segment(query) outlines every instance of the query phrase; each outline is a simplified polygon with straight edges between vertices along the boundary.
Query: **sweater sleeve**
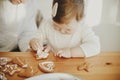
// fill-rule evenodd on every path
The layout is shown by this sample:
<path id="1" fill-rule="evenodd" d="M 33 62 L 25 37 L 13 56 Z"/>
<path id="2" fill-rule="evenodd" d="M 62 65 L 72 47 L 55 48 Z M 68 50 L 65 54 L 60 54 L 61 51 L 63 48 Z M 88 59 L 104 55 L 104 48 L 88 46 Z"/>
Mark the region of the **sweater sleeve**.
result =
<path id="1" fill-rule="evenodd" d="M 96 55 L 100 53 L 100 46 L 99 37 L 94 34 L 96 33 L 93 32 L 91 27 L 86 27 L 83 29 L 82 38 L 82 45 L 79 46 L 82 48 L 82 49 L 85 55 L 85 57 L 90 57 Z"/>
<path id="2" fill-rule="evenodd" d="M 18 43 L 18 44 L 20 51 L 23 51 L 24 52 L 25 50 L 26 52 L 29 47 L 29 43 L 32 38 L 37 37 L 36 33 L 37 35 L 37 27 L 35 23 L 35 17 L 31 17 L 30 19 L 25 20 L 25 21 L 22 26 L 23 28 L 23 30 L 19 38 Z"/>
<path id="3" fill-rule="evenodd" d="M 18 40 L 18 46 L 20 50 L 20 51 L 24 52 L 28 50 L 29 48 L 29 43 L 32 38 L 36 37 L 37 29 L 35 17 L 36 17 L 37 10 L 35 6 L 34 5 L 30 7 L 26 7 L 26 13 L 27 11 L 26 16 L 21 26 L 22 30 L 20 34 L 20 36 Z M 27 4 L 30 6 L 31 4 L 32 3 Z"/>
<path id="4" fill-rule="evenodd" d="M 47 20 L 43 19 L 39 27 L 39 31 L 38 36 L 39 34 L 39 39 L 41 42 L 43 44 L 47 42 L 47 38 L 46 40 L 47 36 L 46 38 L 47 31 L 47 28 L 48 24 Z"/>
<path id="5" fill-rule="evenodd" d="M 35 23 L 37 23 L 36 20 L 37 12 L 39 11 L 38 7 L 38 3 L 37 2 L 39 1 L 36 0 L 31 1 L 33 2 L 29 1 L 28 0 L 27 8 L 26 6 L 27 13 L 26 17 L 22 25 L 21 26 L 23 29 L 19 38 L 18 44 L 20 51 L 27 51 L 29 48 L 29 43 L 32 38 L 38 38 L 39 37 L 38 28 L 37 30 L 38 25 Z M 42 16 L 41 13 L 40 15 Z"/>

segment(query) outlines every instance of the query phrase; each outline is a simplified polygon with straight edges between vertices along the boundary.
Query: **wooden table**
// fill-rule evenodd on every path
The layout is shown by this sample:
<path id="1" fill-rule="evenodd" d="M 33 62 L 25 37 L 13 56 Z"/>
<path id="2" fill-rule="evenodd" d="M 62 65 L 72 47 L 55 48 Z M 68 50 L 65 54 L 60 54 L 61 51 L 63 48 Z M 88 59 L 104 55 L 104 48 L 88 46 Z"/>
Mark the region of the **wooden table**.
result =
<path id="1" fill-rule="evenodd" d="M 13 58 L 19 56 L 20 58 L 20 56 L 24 57 L 27 61 L 27 65 L 28 64 L 32 66 L 38 70 L 37 74 L 35 75 L 46 74 L 42 72 L 41 72 L 38 67 L 38 63 L 44 61 L 52 61 L 54 62 L 56 67 L 55 66 L 55 71 L 53 72 L 59 72 L 72 74 L 76 76 L 78 76 L 84 79 L 85 80 L 120 80 L 120 52 L 104 52 L 103 54 L 103 52 L 96 56 L 84 59 L 78 58 L 67 59 L 59 58 L 52 55 L 54 54 L 50 53 L 50 54 L 48 58 L 49 59 L 43 60 L 39 60 L 37 61 L 33 55 L 35 53 L 31 52 L 8 52 L 4 53 L 0 52 L 0 57 L 3 57 L 4 56 Z M 79 66 L 84 62 L 85 62 L 91 66 L 88 67 L 88 71 L 82 70 L 77 70 L 78 66 Z M 7 75 L 7 78 L 10 80 L 23 80 L 26 78 L 22 78 L 18 76 L 17 77 L 17 73 L 12 76 Z"/>

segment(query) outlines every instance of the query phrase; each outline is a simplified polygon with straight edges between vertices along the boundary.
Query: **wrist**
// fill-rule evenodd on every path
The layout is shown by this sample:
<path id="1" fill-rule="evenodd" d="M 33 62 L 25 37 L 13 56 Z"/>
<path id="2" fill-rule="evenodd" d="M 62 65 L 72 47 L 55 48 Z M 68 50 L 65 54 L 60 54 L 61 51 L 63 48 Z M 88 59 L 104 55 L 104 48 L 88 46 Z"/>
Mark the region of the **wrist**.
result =
<path id="1" fill-rule="evenodd" d="M 71 57 L 85 57 L 85 55 L 82 49 L 78 46 L 79 47 L 74 47 L 70 49 L 71 51 Z"/>

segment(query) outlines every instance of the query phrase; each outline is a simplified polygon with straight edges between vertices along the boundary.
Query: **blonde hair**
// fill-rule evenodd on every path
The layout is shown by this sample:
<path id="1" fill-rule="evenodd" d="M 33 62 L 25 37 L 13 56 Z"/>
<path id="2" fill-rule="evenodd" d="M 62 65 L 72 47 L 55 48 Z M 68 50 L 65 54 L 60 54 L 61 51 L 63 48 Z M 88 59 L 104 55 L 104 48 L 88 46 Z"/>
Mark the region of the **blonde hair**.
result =
<path id="1" fill-rule="evenodd" d="M 77 21 L 79 21 L 83 18 L 84 14 L 84 0 L 53 0 L 53 7 L 55 3 L 58 3 L 58 7 L 57 12 L 55 17 L 53 17 L 53 20 L 58 23 L 65 23 L 69 21 L 70 19 L 75 17 Z"/>

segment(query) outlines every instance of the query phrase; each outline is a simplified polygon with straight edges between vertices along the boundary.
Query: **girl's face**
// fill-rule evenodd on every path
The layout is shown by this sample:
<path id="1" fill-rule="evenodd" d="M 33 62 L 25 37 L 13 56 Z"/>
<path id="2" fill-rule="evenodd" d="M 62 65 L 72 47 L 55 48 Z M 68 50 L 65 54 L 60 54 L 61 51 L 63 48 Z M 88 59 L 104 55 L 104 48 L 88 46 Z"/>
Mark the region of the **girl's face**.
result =
<path id="1" fill-rule="evenodd" d="M 76 32 L 76 31 L 78 27 L 78 23 L 75 18 L 71 18 L 73 19 L 69 20 L 69 22 L 63 24 L 59 24 L 54 22 L 54 26 L 53 24 L 54 28 L 55 29 L 59 31 L 64 34 L 71 34 L 75 32 Z"/>

